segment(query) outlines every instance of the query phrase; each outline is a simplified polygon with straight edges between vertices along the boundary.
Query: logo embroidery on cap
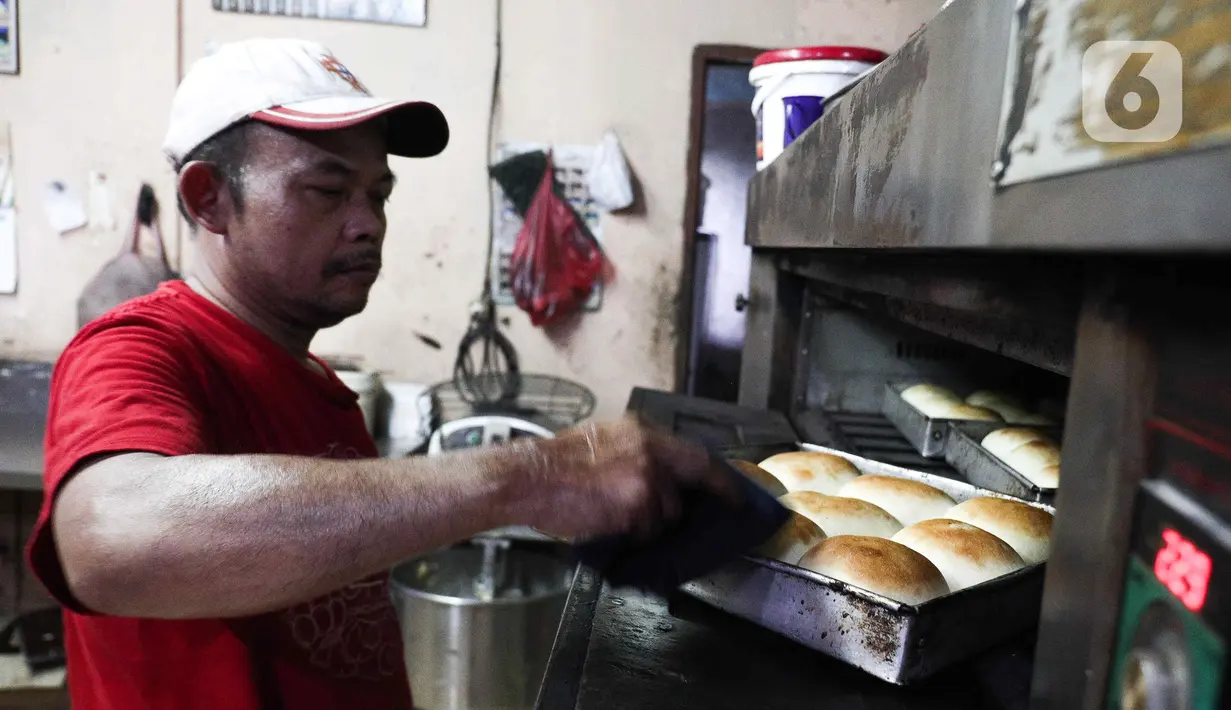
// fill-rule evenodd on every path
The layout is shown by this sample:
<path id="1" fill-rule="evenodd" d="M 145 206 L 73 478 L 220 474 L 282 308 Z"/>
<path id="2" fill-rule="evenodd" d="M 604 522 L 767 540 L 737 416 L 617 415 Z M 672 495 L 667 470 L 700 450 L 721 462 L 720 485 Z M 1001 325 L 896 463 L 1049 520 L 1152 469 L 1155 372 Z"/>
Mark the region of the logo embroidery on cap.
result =
<path id="1" fill-rule="evenodd" d="M 321 66 L 329 72 L 337 76 L 345 81 L 357 91 L 370 95 L 370 93 L 354 74 L 349 70 L 335 57 L 331 55 L 323 55 L 320 59 Z"/>

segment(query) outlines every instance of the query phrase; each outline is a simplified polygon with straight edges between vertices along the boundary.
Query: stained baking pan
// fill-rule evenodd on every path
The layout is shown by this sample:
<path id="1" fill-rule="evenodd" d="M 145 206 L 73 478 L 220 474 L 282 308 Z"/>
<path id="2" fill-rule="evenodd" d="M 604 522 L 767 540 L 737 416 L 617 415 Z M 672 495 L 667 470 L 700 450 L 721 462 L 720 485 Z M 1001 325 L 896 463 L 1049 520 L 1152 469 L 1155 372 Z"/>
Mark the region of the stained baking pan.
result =
<path id="1" fill-rule="evenodd" d="M 1053 504 L 1057 488 L 1040 487 L 1006 464 L 979 443 L 992 432 L 1011 425 L 987 423 L 958 422 L 951 425 L 945 442 L 944 459 L 974 485 L 1025 500 Z M 1039 431 L 1054 439 L 1059 440 L 1059 430 L 1047 427 L 1026 427 Z"/>
<path id="2" fill-rule="evenodd" d="M 885 386 L 882 407 L 882 413 L 925 458 L 940 459 L 944 457 L 944 447 L 950 423 L 961 420 L 938 419 L 927 416 L 901 398 L 902 391 L 917 383 L 890 383 Z"/>
<path id="3" fill-rule="evenodd" d="M 1010 639 L 1038 622 L 1044 576 L 1042 564 L 918 605 L 904 604 L 791 565 L 757 557 L 745 557 L 717 572 L 684 585 L 681 591 L 710 605 L 761 626 L 891 683 L 902 685 L 928 677 L 942 669 Z M 884 464 L 823 447 L 802 444 L 801 449 L 834 454 L 850 460 L 863 474 L 885 475 L 924 482 L 945 492 L 959 502 L 976 497 L 1011 497 L 958 481 Z M 1049 505 L 1031 504 L 1053 513 Z"/>

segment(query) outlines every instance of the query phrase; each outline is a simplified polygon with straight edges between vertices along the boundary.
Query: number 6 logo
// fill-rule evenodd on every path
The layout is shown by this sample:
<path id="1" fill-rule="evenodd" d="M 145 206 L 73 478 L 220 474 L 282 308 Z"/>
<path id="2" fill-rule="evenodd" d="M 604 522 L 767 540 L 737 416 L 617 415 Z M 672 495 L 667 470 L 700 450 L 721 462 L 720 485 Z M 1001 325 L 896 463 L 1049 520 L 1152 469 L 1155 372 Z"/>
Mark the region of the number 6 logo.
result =
<path id="1" fill-rule="evenodd" d="M 1103 41 L 1094 44 L 1084 53 L 1082 67 L 1082 121 L 1086 133 L 1096 141 L 1107 143 L 1165 142 L 1175 138 L 1182 128 L 1183 116 L 1182 91 L 1183 60 L 1177 48 L 1166 41 Z"/>

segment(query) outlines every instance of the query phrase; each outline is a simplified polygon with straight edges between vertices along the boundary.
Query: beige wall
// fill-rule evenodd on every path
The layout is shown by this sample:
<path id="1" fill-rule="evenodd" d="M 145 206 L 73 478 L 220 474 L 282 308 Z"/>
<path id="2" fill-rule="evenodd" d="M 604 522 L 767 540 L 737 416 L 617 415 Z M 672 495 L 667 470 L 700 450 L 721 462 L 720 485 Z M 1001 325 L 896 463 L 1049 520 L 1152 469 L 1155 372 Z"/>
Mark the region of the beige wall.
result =
<path id="1" fill-rule="evenodd" d="M 119 247 L 120 234 L 79 231 L 63 237 L 50 230 L 41 205 L 44 186 L 55 179 L 65 181 L 84 199 L 88 170 L 101 170 L 115 189 L 121 223 L 129 222 L 140 181 L 152 181 L 165 199 L 173 186 L 158 149 L 159 137 L 165 129 L 168 103 L 176 85 L 176 3 L 163 0 L 105 0 L 91 3 L 71 0 L 26 0 L 20 3 L 21 76 L 0 75 L 0 122 L 10 122 L 18 210 L 19 280 L 17 296 L 0 296 L 0 351 L 7 353 L 55 354 L 75 331 L 77 294 L 84 284 Z"/>
<path id="2" fill-rule="evenodd" d="M 525 368 L 579 380 L 595 390 L 604 416 L 621 411 L 632 385 L 670 388 L 673 376 L 675 294 L 679 285 L 692 47 L 700 43 L 734 43 L 765 47 L 817 43 L 860 43 L 892 50 L 935 11 L 943 0 L 506 0 L 505 69 L 498 139 L 593 144 L 609 126 L 618 131 L 646 196 L 644 214 L 606 218 L 605 244 L 620 274 L 598 313 L 589 315 L 567 344 L 553 344 L 513 310 L 511 334 Z M 426 98 L 440 103 L 453 122 L 454 143 L 443 157 L 429 161 L 398 161 L 399 187 L 389 211 L 386 269 L 367 312 L 317 338 L 316 351 L 328 354 L 361 354 L 370 365 L 400 377 L 428 383 L 448 377 L 454 349 L 466 326 L 467 306 L 480 290 L 487 230 L 484 146 L 494 30 L 494 0 L 430 0 L 427 29 L 218 14 L 207 0 L 185 0 L 183 47 L 188 62 L 202 54 L 207 43 L 253 36 L 301 36 L 324 41 L 376 92 Z M 119 245 L 120 234 L 50 235 L 38 203 L 44 183 L 62 178 L 84 193 L 87 170 L 102 169 L 111 177 L 126 216 L 140 179 L 154 182 L 170 212 L 170 176 L 158 151 L 175 77 L 176 32 L 175 3 L 170 0 L 25 0 L 22 4 L 23 76 L 0 78 L 0 119 L 13 123 L 21 235 L 20 294 L 0 299 L 0 350 L 56 352 L 73 334 L 76 292 Z M 432 351 L 413 337 L 412 328 L 442 341 L 445 351 Z"/>

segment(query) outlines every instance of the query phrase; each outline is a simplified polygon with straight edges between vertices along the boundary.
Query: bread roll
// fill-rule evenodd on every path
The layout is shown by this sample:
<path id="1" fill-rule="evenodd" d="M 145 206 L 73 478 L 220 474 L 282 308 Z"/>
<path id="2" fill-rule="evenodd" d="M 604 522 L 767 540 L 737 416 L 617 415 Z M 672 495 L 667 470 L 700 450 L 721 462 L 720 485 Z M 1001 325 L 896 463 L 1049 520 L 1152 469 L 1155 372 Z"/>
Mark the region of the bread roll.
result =
<path id="1" fill-rule="evenodd" d="M 1036 485 L 1042 488 L 1053 489 L 1059 487 L 1060 479 L 1060 466 L 1058 464 L 1046 466 L 1029 474 L 1023 474 Z"/>
<path id="2" fill-rule="evenodd" d="M 839 496 L 857 499 L 876 505 L 895 517 L 905 527 L 920 521 L 944 516 L 956 503 L 950 496 L 932 486 L 913 480 L 876 475 L 864 475 L 846 484 L 839 492 Z"/>
<path id="3" fill-rule="evenodd" d="M 911 386 L 900 393 L 903 400 L 922 413 L 930 417 L 935 417 L 934 411 L 938 411 L 944 407 L 961 404 L 961 399 L 954 393 L 946 388 L 935 385 L 925 384 Z"/>
<path id="4" fill-rule="evenodd" d="M 794 565 L 798 563 L 803 554 L 826 538 L 824 531 L 814 522 L 798 513 L 792 512 L 786 524 L 770 539 L 757 548 L 756 552 L 766 557 Z"/>
<path id="5" fill-rule="evenodd" d="M 859 470 L 845 458 L 827 453 L 802 451 L 785 453 L 773 456 L 761 462 L 760 467 L 782 482 L 788 492 L 805 491 L 813 491 L 826 494 L 834 494 L 846 483 L 860 475 Z"/>
<path id="6" fill-rule="evenodd" d="M 973 421 L 988 421 L 999 422 L 1004 420 L 995 411 L 958 402 L 959 403 L 943 403 L 924 413 L 933 418 Z"/>
<path id="7" fill-rule="evenodd" d="M 1046 416 L 1030 412 L 1022 401 L 1014 396 L 999 392 L 982 390 L 974 393 L 965 399 L 965 404 L 992 410 L 1007 423 L 1019 425 L 1031 425 L 1042 426 L 1053 425 L 1055 421 Z"/>
<path id="8" fill-rule="evenodd" d="M 1002 458 L 1016 448 L 1034 441 L 1048 441 L 1047 437 L 1042 433 L 1032 429 L 1022 428 L 1004 428 L 990 433 L 982 440 L 981 444 L 986 450 L 1000 458 Z"/>
<path id="9" fill-rule="evenodd" d="M 972 525 L 992 534 L 1004 541 L 1017 552 L 1027 565 L 1037 564 L 1045 561 L 1048 557 L 1053 516 L 1048 512 L 1021 502 L 989 497 L 971 499 L 950 509 L 944 517 Z"/>
<path id="10" fill-rule="evenodd" d="M 776 498 L 780 497 L 788 492 L 785 486 L 774 476 L 755 464 L 740 460 L 733 460 L 729 462 L 742 473 Z"/>
<path id="11" fill-rule="evenodd" d="M 901 396 L 909 403 L 913 403 L 917 400 L 931 400 L 962 401 L 954 391 L 942 386 L 933 384 L 917 384 L 904 389 Z"/>
<path id="12" fill-rule="evenodd" d="M 1047 466 L 1058 465 L 1060 461 L 1060 450 L 1052 442 L 1041 440 L 1036 440 L 1015 448 L 1006 455 L 1014 463 L 1026 468 L 1042 468 Z"/>
<path id="13" fill-rule="evenodd" d="M 1029 412 L 1023 409 L 1019 409 L 1006 406 L 1003 406 L 995 410 L 1004 420 L 1007 423 L 1017 425 L 1053 426 L 1057 423 L 1054 420 L 1042 415 Z"/>
<path id="14" fill-rule="evenodd" d="M 902 529 L 901 523 L 882 508 L 862 500 L 826 495 L 810 491 L 791 492 L 780 499 L 783 505 L 813 521 L 830 537 L 842 535 L 861 535 L 888 538 Z"/>
<path id="15" fill-rule="evenodd" d="M 908 547 L 928 558 L 941 572 L 951 591 L 956 592 L 982 583 L 1024 568 L 1025 562 L 1008 544 L 995 536 L 973 525 L 951 519 L 934 519 L 918 523 L 905 529 L 893 536 L 892 540 Z"/>
<path id="16" fill-rule="evenodd" d="M 800 561 L 799 566 L 843 582 L 907 604 L 917 605 L 947 594 L 949 590 L 941 572 L 923 556 L 906 547 L 881 538 L 849 535 L 829 538 L 808 551 Z"/>
<path id="17" fill-rule="evenodd" d="M 981 390 L 973 393 L 965 399 L 965 403 L 974 406 L 997 410 L 1002 406 L 1018 409 L 1025 409 L 1024 403 L 1014 396 L 1001 392 L 985 390 Z"/>
<path id="18" fill-rule="evenodd" d="M 982 440 L 982 446 L 1011 468 L 1041 488 L 1057 488 L 1059 484 L 1061 449 L 1042 433 L 1031 429 L 1008 428 L 994 431 Z"/>
<path id="19" fill-rule="evenodd" d="M 1061 450 L 1049 441 L 1033 441 L 1014 449 L 1006 455 L 1000 457 L 1005 463 L 1035 484 L 1043 488 L 1057 488 L 1059 483 L 1059 467 L 1061 456 Z"/>

